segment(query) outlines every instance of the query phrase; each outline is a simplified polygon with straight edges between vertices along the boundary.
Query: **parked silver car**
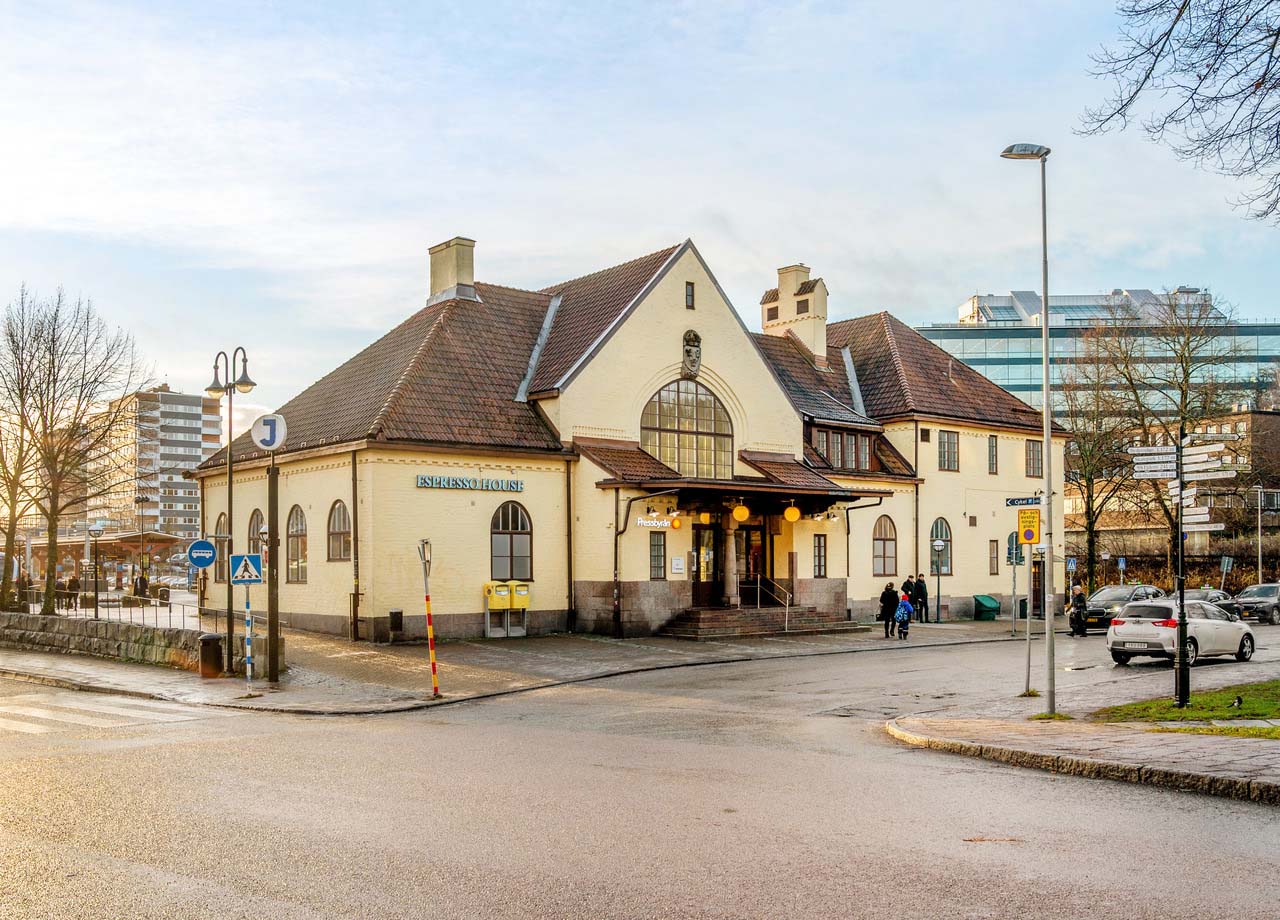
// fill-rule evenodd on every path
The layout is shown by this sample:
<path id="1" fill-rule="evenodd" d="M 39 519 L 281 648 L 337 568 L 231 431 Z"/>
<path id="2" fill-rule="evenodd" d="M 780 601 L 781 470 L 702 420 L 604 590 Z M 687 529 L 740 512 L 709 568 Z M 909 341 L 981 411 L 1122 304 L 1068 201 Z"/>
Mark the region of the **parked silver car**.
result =
<path id="1" fill-rule="evenodd" d="M 1106 644 L 1116 664 L 1127 664 L 1133 657 L 1156 657 L 1173 659 L 1176 655 L 1178 604 L 1176 597 L 1130 602 L 1112 619 L 1106 635 Z M 1212 604 L 1202 601 L 1186 600 L 1189 664 L 1203 656 L 1234 655 L 1238 661 L 1249 661 L 1256 647 L 1256 640 L 1252 628 L 1234 615 Z"/>

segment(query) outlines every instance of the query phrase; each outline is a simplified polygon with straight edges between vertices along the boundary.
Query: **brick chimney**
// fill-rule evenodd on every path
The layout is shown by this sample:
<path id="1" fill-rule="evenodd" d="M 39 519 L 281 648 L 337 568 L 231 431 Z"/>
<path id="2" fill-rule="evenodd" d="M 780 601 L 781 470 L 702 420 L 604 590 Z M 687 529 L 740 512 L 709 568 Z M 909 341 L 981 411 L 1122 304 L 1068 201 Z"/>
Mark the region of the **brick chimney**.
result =
<path id="1" fill-rule="evenodd" d="M 776 297 L 769 291 L 762 303 L 762 329 L 767 334 L 781 336 L 792 335 L 813 357 L 815 365 L 825 367 L 827 363 L 826 342 L 827 290 L 822 278 L 810 280 L 810 268 L 798 263 L 778 269 L 778 284 Z"/>
<path id="2" fill-rule="evenodd" d="M 460 293 L 471 294 L 474 286 L 474 253 L 475 241 L 464 237 L 456 237 L 430 248 L 430 296 L 433 297 L 442 292 L 453 288 L 464 287 L 469 290 Z"/>

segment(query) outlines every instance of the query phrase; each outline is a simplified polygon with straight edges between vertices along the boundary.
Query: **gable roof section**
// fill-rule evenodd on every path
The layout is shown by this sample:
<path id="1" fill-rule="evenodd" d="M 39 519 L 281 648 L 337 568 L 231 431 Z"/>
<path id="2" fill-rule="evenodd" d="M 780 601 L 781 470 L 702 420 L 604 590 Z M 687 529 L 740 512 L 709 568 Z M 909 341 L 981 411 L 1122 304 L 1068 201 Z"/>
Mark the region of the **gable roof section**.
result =
<path id="1" fill-rule="evenodd" d="M 641 449 L 637 442 L 600 439 L 575 439 L 574 445 L 581 453 L 596 463 L 620 481 L 647 481 L 665 479 L 680 479 L 680 474 Z"/>
<path id="2" fill-rule="evenodd" d="M 816 367 L 807 351 L 790 336 L 776 336 L 764 334 L 752 334 L 760 350 L 792 404 L 801 414 L 812 418 L 858 426 L 877 431 L 882 428 L 876 421 L 854 410 L 852 397 L 844 364 L 837 349 L 831 349 L 827 368 L 823 369 Z"/>
<path id="3" fill-rule="evenodd" d="M 787 454 L 744 450 L 739 452 L 739 457 L 747 464 L 775 483 L 805 488 L 838 489 L 839 486 L 826 477 Z"/>
<path id="4" fill-rule="evenodd" d="M 281 454 L 366 439 L 394 442 L 455 444 L 465 446 L 562 451 L 561 444 L 531 405 L 514 400 L 550 301 L 550 295 L 479 283 L 474 286 L 480 300 L 450 300 L 425 307 L 279 408 L 288 425 L 288 440 Z M 234 441 L 237 461 L 265 457 L 245 432 Z M 202 469 L 225 463 L 225 448 L 200 465 Z M 500 328 L 504 347 L 486 347 Z"/>
<path id="5" fill-rule="evenodd" d="M 1037 430 L 1041 429 L 1041 413 L 937 346 L 886 311 L 828 325 L 828 346 L 849 347 L 867 414 L 881 421 L 917 414 L 1000 426 Z"/>
<path id="6" fill-rule="evenodd" d="M 657 279 L 665 266 L 682 250 L 691 244 L 687 241 L 640 258 L 543 289 L 543 295 L 559 295 L 561 300 L 548 337 L 539 357 L 528 391 L 532 394 L 554 390 L 598 344 L 636 301 Z"/>

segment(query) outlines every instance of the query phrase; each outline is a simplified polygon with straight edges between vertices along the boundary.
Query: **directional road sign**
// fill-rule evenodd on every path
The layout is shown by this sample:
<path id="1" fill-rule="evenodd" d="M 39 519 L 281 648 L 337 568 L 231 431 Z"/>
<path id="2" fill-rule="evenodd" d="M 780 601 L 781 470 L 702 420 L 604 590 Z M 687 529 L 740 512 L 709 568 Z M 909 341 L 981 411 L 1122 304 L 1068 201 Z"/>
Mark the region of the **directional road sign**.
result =
<path id="1" fill-rule="evenodd" d="M 1206 458 L 1196 462 L 1184 462 L 1183 469 L 1184 472 L 1193 472 L 1223 468 L 1221 458 Z"/>
<path id="2" fill-rule="evenodd" d="M 1040 499 L 1037 495 L 1036 497 L 1013 497 L 1005 499 L 1007 507 L 1024 507 L 1028 506 L 1039 507 L 1041 503 Z"/>
<path id="3" fill-rule="evenodd" d="M 1223 480 L 1236 478 L 1237 473 L 1236 470 L 1217 470 L 1201 472 L 1191 473 L 1184 475 L 1184 480 L 1189 481 L 1202 481 Z"/>
<path id="4" fill-rule="evenodd" d="M 1168 468 L 1164 469 L 1135 471 L 1133 478 L 1138 479 L 1163 479 L 1170 475 L 1172 469 Z"/>
<path id="5" fill-rule="evenodd" d="M 1224 445 L 1220 443 L 1205 443 L 1184 448 L 1183 452 L 1184 458 L 1194 456 L 1216 453 L 1224 450 Z"/>
<path id="6" fill-rule="evenodd" d="M 188 549 L 187 556 L 191 565 L 199 569 L 205 568 L 213 564 L 216 560 L 217 553 L 215 544 L 211 541 L 202 539 L 192 542 Z"/>
<path id="7" fill-rule="evenodd" d="M 1176 453 L 1176 447 L 1172 445 L 1166 446 L 1133 446 L 1128 448 L 1127 451 L 1130 455 L 1160 455 L 1167 454 L 1171 456 Z"/>
<path id="8" fill-rule="evenodd" d="M 278 449 L 284 444 L 287 432 L 287 428 L 284 417 L 278 414 L 269 414 L 260 417 L 254 422 L 251 428 L 251 438 L 261 450 L 274 451 Z"/>
<path id="9" fill-rule="evenodd" d="M 261 554 L 234 554 L 230 557 L 231 565 L 231 584 L 236 585 L 243 584 L 247 585 L 254 584 L 259 584 L 263 582 L 262 571 L 262 559 Z"/>
<path id="10" fill-rule="evenodd" d="M 1182 528 L 1184 532 L 1203 532 L 1222 531 L 1226 528 L 1224 523 L 1195 523 L 1191 524 L 1184 524 Z"/>

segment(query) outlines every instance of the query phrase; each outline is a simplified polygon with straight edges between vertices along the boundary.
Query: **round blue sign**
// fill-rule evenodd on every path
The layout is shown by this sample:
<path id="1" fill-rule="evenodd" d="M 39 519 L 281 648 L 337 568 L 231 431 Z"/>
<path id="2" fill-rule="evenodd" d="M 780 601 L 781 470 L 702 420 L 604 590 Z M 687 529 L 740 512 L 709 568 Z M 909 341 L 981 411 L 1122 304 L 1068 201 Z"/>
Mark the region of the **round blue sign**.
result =
<path id="1" fill-rule="evenodd" d="M 214 564 L 217 556 L 217 551 L 214 543 L 208 540 L 198 540 L 189 545 L 187 554 L 190 565 L 202 569 Z"/>

